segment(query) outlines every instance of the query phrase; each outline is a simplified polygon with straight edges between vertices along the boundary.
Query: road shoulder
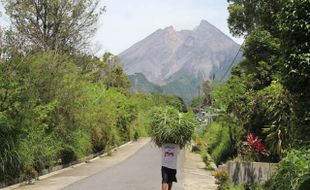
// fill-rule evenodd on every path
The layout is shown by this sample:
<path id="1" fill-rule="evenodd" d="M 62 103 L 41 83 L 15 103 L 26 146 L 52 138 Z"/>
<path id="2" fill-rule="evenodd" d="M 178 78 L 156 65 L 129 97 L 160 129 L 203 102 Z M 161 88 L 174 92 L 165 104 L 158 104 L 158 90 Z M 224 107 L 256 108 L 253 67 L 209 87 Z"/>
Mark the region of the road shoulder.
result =
<path id="1" fill-rule="evenodd" d="M 99 158 L 85 164 L 81 165 L 77 167 L 74 166 L 58 173 L 50 177 L 37 181 L 33 184 L 29 185 L 24 185 L 13 189 L 20 190 L 59 190 L 64 188 L 76 182 L 91 176 L 107 168 L 112 167 L 122 162 L 130 157 L 136 153 L 140 149 L 147 144 L 151 140 L 148 138 L 143 138 L 136 142 L 133 142 L 121 147 L 116 151 L 114 152 L 112 156 L 107 156 Z M 7 189 L 2 189 L 5 190 Z"/>
<path id="2" fill-rule="evenodd" d="M 192 152 L 188 149 L 187 149 L 185 154 L 184 169 L 184 190 L 215 190 L 217 189 L 217 185 L 215 183 L 215 178 L 211 175 L 211 171 L 207 171 L 205 168 L 205 164 L 202 159 L 200 155 Z"/>

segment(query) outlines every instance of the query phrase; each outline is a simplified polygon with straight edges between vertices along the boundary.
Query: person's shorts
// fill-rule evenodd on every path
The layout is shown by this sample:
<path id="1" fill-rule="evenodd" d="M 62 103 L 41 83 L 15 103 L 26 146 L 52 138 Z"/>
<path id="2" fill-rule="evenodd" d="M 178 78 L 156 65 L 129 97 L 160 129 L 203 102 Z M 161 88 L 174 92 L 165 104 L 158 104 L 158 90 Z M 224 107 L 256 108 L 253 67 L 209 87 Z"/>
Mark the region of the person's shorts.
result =
<path id="1" fill-rule="evenodd" d="M 161 170 L 162 176 L 162 183 L 168 183 L 177 182 L 176 173 L 177 173 L 176 169 L 172 169 L 165 167 L 162 166 Z"/>

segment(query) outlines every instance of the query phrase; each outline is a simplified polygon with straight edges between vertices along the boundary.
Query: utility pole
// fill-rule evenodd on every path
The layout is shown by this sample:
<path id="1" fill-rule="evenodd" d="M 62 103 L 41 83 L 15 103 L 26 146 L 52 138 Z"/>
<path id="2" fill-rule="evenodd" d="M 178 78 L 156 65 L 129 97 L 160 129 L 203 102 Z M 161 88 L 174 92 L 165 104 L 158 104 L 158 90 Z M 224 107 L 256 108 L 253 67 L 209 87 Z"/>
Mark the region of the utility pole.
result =
<path id="1" fill-rule="evenodd" d="M 212 92 L 215 78 L 215 75 L 216 77 L 215 72 L 212 76 L 212 80 L 210 88 L 211 88 L 210 92 Z M 213 107 L 213 99 L 211 95 L 209 95 L 210 97 L 210 106 Z"/>

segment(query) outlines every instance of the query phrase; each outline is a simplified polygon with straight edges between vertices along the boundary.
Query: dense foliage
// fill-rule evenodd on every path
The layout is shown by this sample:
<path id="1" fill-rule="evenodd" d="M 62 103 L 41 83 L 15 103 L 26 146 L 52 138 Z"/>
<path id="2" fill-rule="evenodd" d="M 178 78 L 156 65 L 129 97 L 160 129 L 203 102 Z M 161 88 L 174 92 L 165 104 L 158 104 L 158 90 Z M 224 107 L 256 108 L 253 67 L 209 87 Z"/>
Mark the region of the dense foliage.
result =
<path id="1" fill-rule="evenodd" d="M 144 136 L 148 134 L 147 111 L 156 105 L 166 105 L 166 102 L 159 102 L 160 95 L 131 94 L 127 86 L 106 88 L 111 83 L 106 80 L 95 82 L 95 76 L 82 70 L 71 57 L 50 52 L 10 58 L 0 62 L 0 86 L 0 133 L 1 137 L 0 150 L 0 181 L 13 179 L 20 176 L 27 167 L 31 166 L 38 171 L 62 163 L 67 163 L 81 158 L 92 153 L 108 150 L 112 147 L 133 139 L 135 133 Z M 98 60 L 96 61 L 101 64 L 106 64 Z"/>
<path id="2" fill-rule="evenodd" d="M 139 137 L 148 135 L 149 129 L 148 113 L 153 107 L 169 105 L 181 111 L 187 111 L 186 106 L 181 98 L 156 94 L 143 94 L 130 92 L 130 84 L 127 76 L 118 62 L 117 57 L 108 52 L 101 57 L 97 57 L 87 54 L 83 50 L 89 38 L 95 30 L 95 24 L 100 14 L 96 12 L 99 1 L 79 1 L 75 3 L 59 0 L 61 1 L 52 1 L 4 1 L 7 13 L 11 17 L 14 28 L 0 31 L 0 185 L 13 183 L 16 178 L 25 179 L 36 174 L 43 169 L 47 169 L 59 164 L 66 164 L 80 159 L 93 153 L 104 152 L 120 144 Z M 37 19 L 32 23 L 32 19 Z"/>
<path id="3" fill-rule="evenodd" d="M 268 190 L 288 190 L 286 189 L 295 190 L 299 190 L 301 185 L 304 181 L 304 180 L 303 176 L 310 173 L 309 162 L 310 164 L 310 150 L 306 151 L 304 150 L 300 151 L 292 150 L 294 151 L 290 151 L 287 155 L 279 164 L 276 171 L 273 175 L 267 182 L 265 185 L 265 189 Z M 309 186 L 309 182 L 308 180 L 308 184 Z"/>
<path id="4" fill-rule="evenodd" d="M 196 99 L 193 105 L 198 108 L 205 106 L 211 107 L 207 111 L 218 115 L 212 125 L 203 126 L 202 138 L 198 138 L 198 143 L 210 154 L 203 153 L 205 160 L 208 164 L 211 158 L 217 165 L 229 159 L 251 161 L 280 162 L 273 176 L 264 186 L 252 184 L 248 184 L 236 186 L 228 183 L 219 186 L 220 189 L 309 189 L 310 179 L 309 175 L 310 125 L 310 82 L 310 50 L 309 46 L 310 32 L 309 22 L 310 10 L 310 0 L 261 0 L 257 1 L 237 0 L 228 0 L 230 13 L 228 21 L 231 33 L 236 36 L 245 36 L 245 41 L 242 47 L 244 58 L 241 63 L 232 68 L 232 77 L 223 84 L 213 85 L 210 99 L 206 96 Z"/>
<path id="5" fill-rule="evenodd" d="M 309 92 L 310 70 L 310 66 L 309 62 L 310 58 L 309 38 L 310 28 L 308 23 L 310 2 L 309 0 L 276 0 L 272 1 L 266 0 L 256 1 L 228 0 L 229 4 L 229 11 L 230 15 L 228 21 L 230 29 L 233 35 L 246 37 L 243 48 L 244 60 L 232 69 L 232 76 L 226 83 L 213 87 L 211 94 L 213 102 L 213 106 L 218 109 L 227 122 L 227 128 L 237 128 L 238 134 L 233 137 L 234 156 L 240 155 L 244 151 L 240 145 L 240 142 L 245 141 L 248 133 L 258 136 L 266 146 L 266 150 L 269 155 L 266 159 L 265 154 L 253 160 L 260 160 L 279 161 L 286 155 L 288 150 L 292 148 L 298 149 L 310 146 L 310 121 L 309 117 L 310 111 L 310 96 Z"/>
<path id="6" fill-rule="evenodd" d="M 206 164 L 209 165 L 211 161 L 209 158 L 209 154 L 211 157 L 212 161 L 213 161 L 218 165 L 230 159 L 235 150 L 233 148 L 232 144 L 233 144 L 230 138 L 230 132 L 228 127 L 224 127 L 222 122 L 216 122 L 211 125 L 205 128 L 200 137 L 197 137 L 198 143 L 200 147 L 198 148 L 201 150 L 206 149 L 208 154 L 203 154 L 203 158 Z"/>
<path id="7" fill-rule="evenodd" d="M 48 51 L 52 50 L 63 51 L 73 53 L 77 50 L 85 50 L 89 40 L 94 34 L 97 27 L 96 25 L 99 17 L 105 9 L 105 7 L 100 7 L 99 0 L 68 1 L 66 0 L 40 0 L 36 1 L 28 0 L 2 0 L 6 10 L 6 12 L 10 17 L 12 25 L 16 30 L 13 30 L 17 33 L 18 37 L 15 42 L 20 42 L 19 46 L 22 50 L 33 51 L 41 50 Z"/>

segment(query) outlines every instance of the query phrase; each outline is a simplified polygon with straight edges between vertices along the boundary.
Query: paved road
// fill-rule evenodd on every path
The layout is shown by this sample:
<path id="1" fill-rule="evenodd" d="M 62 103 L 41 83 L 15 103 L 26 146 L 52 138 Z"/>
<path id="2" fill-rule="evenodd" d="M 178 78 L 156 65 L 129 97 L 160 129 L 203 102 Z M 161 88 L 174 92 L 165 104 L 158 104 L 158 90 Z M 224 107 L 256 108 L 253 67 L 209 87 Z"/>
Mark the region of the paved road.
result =
<path id="1" fill-rule="evenodd" d="M 72 184 L 64 189 L 66 190 L 86 190 L 84 189 L 98 190 L 157 190 L 161 189 L 160 159 L 161 151 L 149 142 L 147 145 L 142 148 L 132 156 L 126 160 L 112 167 L 103 170 L 96 174 L 86 178 L 82 180 Z M 173 190 L 183 190 L 183 170 L 184 152 L 181 152 L 179 158 L 179 167 L 177 176 L 179 183 L 175 184 Z"/>

